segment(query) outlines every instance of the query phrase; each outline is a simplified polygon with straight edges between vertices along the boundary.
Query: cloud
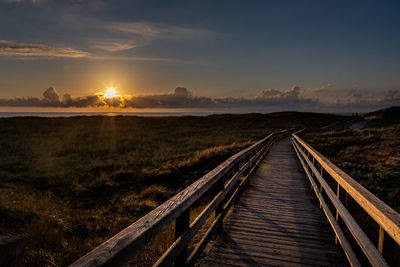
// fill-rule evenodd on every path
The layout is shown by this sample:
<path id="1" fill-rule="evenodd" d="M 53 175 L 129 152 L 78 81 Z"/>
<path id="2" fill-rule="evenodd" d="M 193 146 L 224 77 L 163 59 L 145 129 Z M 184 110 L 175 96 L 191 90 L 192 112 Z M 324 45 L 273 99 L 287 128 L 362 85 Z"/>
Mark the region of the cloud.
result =
<path id="1" fill-rule="evenodd" d="M 124 100 L 123 107 L 140 108 L 194 108 L 217 109 L 242 109 L 240 108 L 249 109 L 249 108 L 266 109 L 280 107 L 284 107 L 289 109 L 303 107 L 307 106 L 311 107 L 315 105 L 315 101 L 308 99 L 303 99 L 299 97 L 301 87 L 295 86 L 291 89 L 284 92 L 272 89 L 264 90 L 257 94 L 254 98 L 228 97 L 214 98 L 194 96 L 193 92 L 184 87 L 177 87 L 173 93 L 137 96 L 132 97 Z"/>
<path id="2" fill-rule="evenodd" d="M 299 97 L 300 91 L 300 87 L 298 86 L 293 86 L 290 90 L 286 91 L 280 91 L 273 89 L 262 90 L 262 91 L 257 94 L 256 99 L 257 100 L 279 100 L 284 99 L 286 100 L 291 99 L 291 100 L 300 98 Z"/>
<path id="3" fill-rule="evenodd" d="M 385 94 L 384 99 L 386 101 L 399 101 L 400 103 L 400 90 L 390 90 Z"/>
<path id="4" fill-rule="evenodd" d="M 56 48 L 47 46 L 40 44 L 22 43 L 18 43 L 13 41 L 5 40 L 0 40 L 0 55 L 7 56 L 16 56 L 14 55 L 23 56 L 36 56 L 59 57 L 63 57 L 76 58 L 87 57 L 90 55 L 87 52 L 70 48 Z"/>
<path id="5" fill-rule="evenodd" d="M 32 97 L 26 98 L 0 99 L 0 106 L 19 107 L 75 107 L 79 108 L 88 107 L 105 107 L 134 108 L 138 109 L 147 108 L 162 108 L 166 109 L 171 108 L 192 108 L 213 110 L 247 112 L 265 112 L 289 110 L 329 112 L 362 112 L 400 104 L 400 90 L 390 90 L 386 92 L 380 97 L 361 98 L 349 97 L 344 98 L 335 102 L 324 102 L 318 99 L 314 99 L 301 97 L 301 88 L 294 85 L 291 89 L 284 91 L 273 89 L 262 90 L 252 98 L 236 97 L 225 97 L 215 98 L 195 96 L 193 92 L 184 87 L 176 87 L 172 93 L 132 96 L 126 96 L 110 98 L 106 98 L 102 95 L 95 95 L 80 97 L 73 97 L 69 94 L 65 94 L 61 97 L 57 91 L 52 87 L 44 91 L 43 98 L 38 98 Z"/>
<path id="6" fill-rule="evenodd" d="M 64 94 L 60 101 L 59 95 L 56 90 L 52 87 L 51 87 L 44 91 L 43 96 L 41 99 L 33 97 L 24 98 L 4 99 L 0 99 L 0 106 L 17 107 L 97 107 L 104 106 L 107 104 L 102 101 L 100 97 L 96 95 L 83 97 L 72 98 L 70 94 Z"/>
<path id="7" fill-rule="evenodd" d="M 44 98 L 45 101 L 52 102 L 59 102 L 59 96 L 55 89 L 52 87 L 48 88 L 43 94 Z"/>
<path id="8" fill-rule="evenodd" d="M 173 26 L 165 24 L 148 22 L 115 22 L 107 26 L 110 30 L 117 31 L 124 33 L 151 38 L 161 37 L 170 39 L 179 38 L 183 38 L 206 37 L 212 35 L 213 33 L 212 31 L 204 29 L 198 29 L 179 26 Z"/>
<path id="9" fill-rule="evenodd" d="M 22 56 L 22 58 L 30 56 L 43 57 L 47 57 L 84 58 L 99 60 L 107 60 L 130 61 L 173 61 L 180 62 L 180 61 L 157 57 L 140 57 L 136 56 L 114 55 L 92 54 L 82 50 L 78 50 L 70 48 L 54 48 L 44 45 L 39 44 L 21 43 L 5 40 L 0 40 L 0 56 Z M 112 42 L 110 43 L 98 43 L 97 48 L 113 52 L 127 50 L 135 47 L 133 44 Z"/>
<path id="10" fill-rule="evenodd" d="M 192 107 L 195 103 L 193 95 L 187 88 L 181 87 L 177 87 L 173 93 L 167 94 L 160 94 L 139 96 L 135 96 L 128 99 L 125 99 L 124 103 L 124 107 L 141 108 L 175 108 Z"/>
<path id="11" fill-rule="evenodd" d="M 127 50 L 137 47 L 133 42 L 99 42 L 95 44 L 92 47 L 110 52 L 124 51 Z"/>
<path id="12" fill-rule="evenodd" d="M 312 89 L 310 89 L 311 92 L 315 94 L 319 94 L 327 92 L 327 91 L 335 85 L 332 84 L 328 84 L 324 85 L 320 87 Z"/>
<path id="13" fill-rule="evenodd" d="M 19 3 L 26 2 L 24 0 L 3 0 L 4 3 Z"/>

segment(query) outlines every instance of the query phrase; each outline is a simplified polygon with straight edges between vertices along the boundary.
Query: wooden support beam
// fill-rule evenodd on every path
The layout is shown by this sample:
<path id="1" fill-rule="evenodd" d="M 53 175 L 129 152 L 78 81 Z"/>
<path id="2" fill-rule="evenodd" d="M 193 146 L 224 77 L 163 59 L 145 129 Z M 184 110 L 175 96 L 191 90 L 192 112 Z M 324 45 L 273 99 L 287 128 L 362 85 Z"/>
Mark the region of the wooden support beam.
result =
<path id="1" fill-rule="evenodd" d="M 184 233 L 189 229 L 190 217 L 190 208 L 189 208 L 183 212 L 178 218 L 177 216 L 175 227 L 175 239 L 178 239 Z M 187 261 L 188 253 L 188 248 L 187 243 L 182 249 L 180 253 L 176 256 L 174 263 L 175 266 L 185 266 Z"/>
<path id="2" fill-rule="evenodd" d="M 379 230 L 379 238 L 378 247 L 378 251 L 383 255 L 384 239 L 385 232 L 383 228 L 380 225 Z"/>

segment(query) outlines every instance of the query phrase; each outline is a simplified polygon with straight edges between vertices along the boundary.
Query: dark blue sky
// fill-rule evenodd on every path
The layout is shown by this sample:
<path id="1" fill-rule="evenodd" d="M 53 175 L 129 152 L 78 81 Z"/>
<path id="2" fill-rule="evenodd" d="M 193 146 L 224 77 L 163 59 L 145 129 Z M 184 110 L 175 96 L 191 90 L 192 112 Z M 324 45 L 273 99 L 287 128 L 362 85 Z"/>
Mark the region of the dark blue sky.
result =
<path id="1" fill-rule="evenodd" d="M 113 85 L 125 95 L 169 94 L 177 86 L 187 87 L 195 96 L 220 97 L 240 97 L 253 98 L 272 88 L 281 92 L 290 91 L 293 86 L 299 86 L 301 90 L 297 97 L 332 103 L 343 103 L 384 100 L 389 94 L 394 95 L 394 103 L 398 102 L 400 83 L 400 1 L 125 1 L 102 1 L 0 0 L 0 76 L 0 98 L 40 96 L 45 89 L 52 86 L 61 94 L 68 93 L 74 96 L 88 96 Z"/>

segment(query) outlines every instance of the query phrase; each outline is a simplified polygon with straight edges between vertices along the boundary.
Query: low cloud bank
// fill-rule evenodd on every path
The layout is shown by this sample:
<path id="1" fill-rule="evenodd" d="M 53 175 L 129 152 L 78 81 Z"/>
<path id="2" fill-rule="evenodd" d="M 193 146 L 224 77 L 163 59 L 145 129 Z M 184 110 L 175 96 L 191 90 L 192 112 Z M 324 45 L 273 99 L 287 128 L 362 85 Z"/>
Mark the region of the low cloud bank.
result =
<path id="1" fill-rule="evenodd" d="M 69 94 L 60 95 L 55 89 L 51 87 L 44 91 L 42 98 L 31 97 L 27 98 L 0 99 L 0 106 L 7 107 L 62 107 L 66 108 L 71 107 L 79 108 L 88 107 L 107 107 L 134 108 L 138 109 L 145 108 L 184 108 L 240 110 L 244 112 L 264 112 L 288 110 L 310 111 L 333 112 L 360 112 L 400 104 L 400 90 L 389 90 L 383 96 L 366 99 L 362 99 L 357 92 L 353 92 L 342 100 L 337 100 L 334 102 L 325 102 L 315 98 L 301 97 L 302 90 L 299 86 L 295 86 L 290 89 L 285 91 L 281 91 L 272 89 L 261 90 L 254 98 L 230 97 L 212 98 L 195 96 L 193 92 L 184 87 L 177 87 L 172 93 L 147 95 L 127 97 L 123 96 L 119 97 L 107 98 L 100 94 L 82 97 L 73 97 Z"/>

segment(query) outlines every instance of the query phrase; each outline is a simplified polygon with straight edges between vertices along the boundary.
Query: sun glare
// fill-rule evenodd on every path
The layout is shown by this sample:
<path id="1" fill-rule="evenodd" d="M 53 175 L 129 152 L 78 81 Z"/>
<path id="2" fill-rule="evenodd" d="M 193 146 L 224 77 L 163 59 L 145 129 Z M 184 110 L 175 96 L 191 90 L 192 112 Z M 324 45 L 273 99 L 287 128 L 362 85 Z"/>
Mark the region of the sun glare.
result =
<path id="1" fill-rule="evenodd" d="M 113 88 L 108 88 L 105 94 L 104 95 L 105 98 L 109 98 L 120 97 L 119 93 L 118 95 L 115 89 Z"/>

